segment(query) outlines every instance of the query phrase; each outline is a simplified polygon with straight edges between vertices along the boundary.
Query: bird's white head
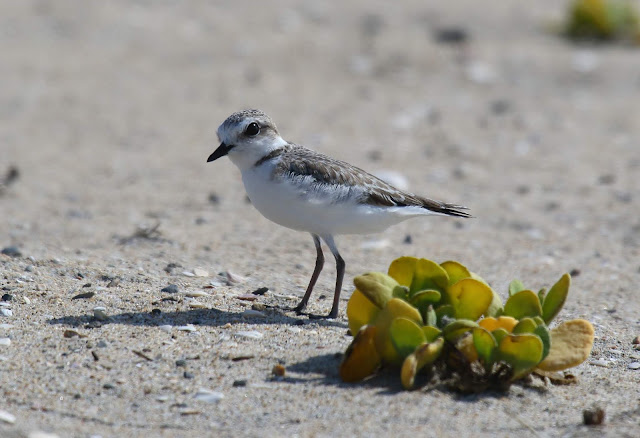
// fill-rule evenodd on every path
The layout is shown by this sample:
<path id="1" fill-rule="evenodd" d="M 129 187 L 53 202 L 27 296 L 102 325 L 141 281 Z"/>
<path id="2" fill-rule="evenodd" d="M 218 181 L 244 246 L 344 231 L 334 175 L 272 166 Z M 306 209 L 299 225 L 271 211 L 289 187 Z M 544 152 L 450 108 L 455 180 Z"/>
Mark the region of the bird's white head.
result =
<path id="1" fill-rule="evenodd" d="M 218 138 L 221 144 L 209 157 L 207 161 L 211 162 L 227 154 L 231 160 L 241 171 L 250 168 L 260 159 L 274 150 L 288 143 L 279 135 L 275 123 L 262 110 L 251 109 L 233 113 L 220 125 L 217 131 Z"/>

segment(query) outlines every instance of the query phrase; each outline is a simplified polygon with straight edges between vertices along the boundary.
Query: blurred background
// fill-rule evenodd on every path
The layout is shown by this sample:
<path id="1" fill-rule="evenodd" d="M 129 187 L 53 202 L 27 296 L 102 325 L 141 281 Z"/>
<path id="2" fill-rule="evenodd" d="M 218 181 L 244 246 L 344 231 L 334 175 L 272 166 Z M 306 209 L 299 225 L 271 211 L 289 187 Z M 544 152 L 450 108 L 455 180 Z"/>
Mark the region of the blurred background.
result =
<path id="1" fill-rule="evenodd" d="M 247 251 L 276 246 L 276 255 L 291 256 L 280 242 L 289 232 L 267 222 L 247 204 L 238 171 L 227 161 L 206 164 L 206 157 L 217 147 L 216 128 L 231 112 L 251 106 L 265 110 L 276 121 L 283 137 L 375 172 L 417 193 L 470 206 L 476 221 L 413 221 L 395 228 L 369 246 L 397 253 L 408 252 L 402 245 L 409 233 L 439 257 L 460 256 L 466 251 L 481 251 L 490 263 L 509 263 L 510 255 L 538 250 L 535 257 L 561 257 L 578 243 L 594 247 L 583 254 L 638 251 L 640 220 L 638 208 L 640 55 L 632 44 L 576 43 L 558 34 L 570 2 L 540 1 L 533 6 L 519 1 L 474 2 L 354 1 L 335 4 L 312 1 L 236 2 L 126 1 L 92 2 L 33 0 L 0 4 L 0 174 L 7 175 L 14 165 L 20 176 L 0 194 L 0 234 L 3 246 L 16 245 L 39 257 L 78 251 L 121 251 L 115 242 L 140 227 L 159 222 L 162 235 L 176 245 L 162 249 L 179 257 L 199 257 L 213 265 Z M 345 238 L 356 254 L 368 240 Z M 313 247 L 308 236 L 292 233 L 305 250 Z M 257 239 L 247 243 L 248 232 Z"/>

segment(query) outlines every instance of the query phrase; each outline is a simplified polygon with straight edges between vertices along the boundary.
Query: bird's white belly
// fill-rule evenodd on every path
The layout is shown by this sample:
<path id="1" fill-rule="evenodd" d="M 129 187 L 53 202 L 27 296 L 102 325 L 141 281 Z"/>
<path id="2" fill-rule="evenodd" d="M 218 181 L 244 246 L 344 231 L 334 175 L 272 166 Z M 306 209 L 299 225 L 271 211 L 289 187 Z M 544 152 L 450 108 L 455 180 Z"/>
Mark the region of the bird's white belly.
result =
<path id="1" fill-rule="evenodd" d="M 254 169 L 243 172 L 243 180 L 247 193 L 253 204 L 263 216 L 280 225 L 293 229 L 321 235 L 352 234 L 366 234 L 380 232 L 392 225 L 414 216 L 423 215 L 427 212 L 423 209 L 407 207 L 379 207 L 341 200 L 337 202 L 330 192 L 317 193 L 306 189 L 303 184 L 297 184 L 288 180 L 276 181 L 269 178 L 269 168 L 265 169 Z"/>

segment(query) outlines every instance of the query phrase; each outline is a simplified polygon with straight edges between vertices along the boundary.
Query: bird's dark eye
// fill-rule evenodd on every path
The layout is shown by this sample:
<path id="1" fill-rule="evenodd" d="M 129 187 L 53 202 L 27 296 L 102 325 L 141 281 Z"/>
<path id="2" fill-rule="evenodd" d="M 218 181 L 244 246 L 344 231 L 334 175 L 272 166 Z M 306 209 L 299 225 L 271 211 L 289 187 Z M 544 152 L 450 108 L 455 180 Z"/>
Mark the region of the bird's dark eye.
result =
<path id="1" fill-rule="evenodd" d="M 260 126 L 255 122 L 251 122 L 247 127 L 245 131 L 245 134 L 249 136 L 253 136 L 257 135 L 260 131 Z"/>

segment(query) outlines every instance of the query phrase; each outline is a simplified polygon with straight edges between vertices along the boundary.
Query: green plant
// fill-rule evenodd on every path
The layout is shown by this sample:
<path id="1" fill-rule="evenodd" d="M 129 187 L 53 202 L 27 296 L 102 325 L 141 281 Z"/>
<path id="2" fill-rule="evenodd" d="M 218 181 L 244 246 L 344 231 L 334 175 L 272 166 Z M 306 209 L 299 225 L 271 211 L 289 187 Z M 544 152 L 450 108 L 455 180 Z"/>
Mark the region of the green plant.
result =
<path id="1" fill-rule="evenodd" d="M 501 385 L 508 384 L 527 375 L 537 368 L 548 371 L 557 371 L 578 365 L 588 357 L 593 341 L 593 327 L 585 320 L 567 321 L 551 331 L 547 326 L 560 311 L 566 300 L 570 284 L 570 276 L 566 273 L 547 292 L 544 288 L 537 293 L 527 289 L 516 279 L 509 285 L 509 297 L 504 305 L 498 296 L 485 281 L 458 262 L 450 261 L 439 264 L 429 260 L 410 257 L 401 257 L 391 263 L 387 274 L 376 272 L 364 274 L 353 279 L 356 289 L 349 301 L 347 309 L 350 330 L 355 336 L 339 369 L 342 380 L 350 382 L 361 380 L 374 373 L 382 366 L 401 366 L 401 378 L 403 386 L 408 389 L 413 388 L 417 373 L 441 363 L 447 373 L 457 373 L 462 380 L 470 376 L 486 386 L 495 383 Z"/>
<path id="2" fill-rule="evenodd" d="M 632 2 L 625 0 L 574 0 L 569 7 L 567 20 L 564 26 L 564 32 L 570 38 L 578 40 L 626 40 L 636 44 L 640 44 L 640 20 L 637 11 Z"/>

